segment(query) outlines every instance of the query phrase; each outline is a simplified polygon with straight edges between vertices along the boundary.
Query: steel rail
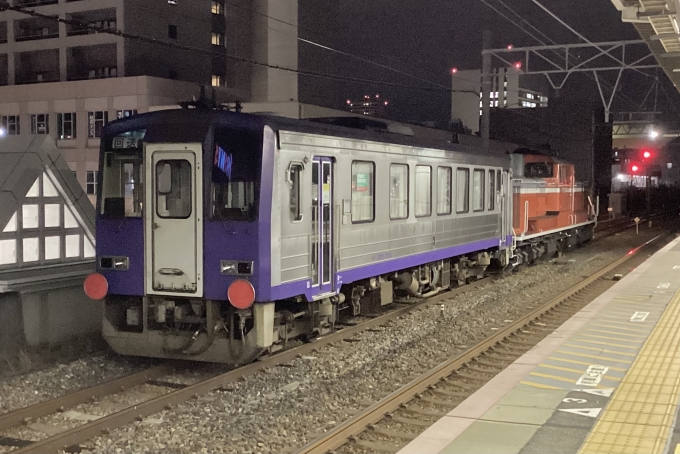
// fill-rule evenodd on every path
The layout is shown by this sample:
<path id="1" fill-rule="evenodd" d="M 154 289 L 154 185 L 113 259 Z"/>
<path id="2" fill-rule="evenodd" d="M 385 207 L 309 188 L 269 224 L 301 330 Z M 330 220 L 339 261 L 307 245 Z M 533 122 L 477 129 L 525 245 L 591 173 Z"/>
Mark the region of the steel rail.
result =
<path id="1" fill-rule="evenodd" d="M 353 437 L 357 436 L 371 425 L 380 421 L 389 413 L 397 409 L 402 405 L 412 400 L 417 395 L 426 391 L 427 389 L 505 339 L 525 326 L 600 279 L 633 257 L 642 248 L 660 238 L 661 234 L 629 252 L 621 258 L 542 305 L 530 312 L 519 320 L 462 353 L 448 360 L 420 376 L 329 432 L 300 449 L 296 454 L 325 454 L 340 447 Z"/>
<path id="2" fill-rule="evenodd" d="M 41 402 L 19 409 L 5 413 L 0 415 L 0 432 L 35 419 L 55 413 L 63 409 L 73 407 L 97 398 L 119 392 L 127 388 L 133 387 L 169 374 L 174 368 L 168 366 L 156 366 L 146 370 L 97 385 L 68 393 L 59 397 Z"/>
<path id="3" fill-rule="evenodd" d="M 165 394 L 144 402 L 63 432 L 16 450 L 9 451 L 13 454 L 41 454 L 57 451 L 83 442 L 100 435 L 106 434 L 115 429 L 161 411 L 170 409 L 180 403 L 207 393 L 233 382 L 243 377 L 250 376 L 264 369 L 293 360 L 297 357 L 312 353 L 319 348 L 344 339 L 350 338 L 356 334 L 371 328 L 382 325 L 398 317 L 466 292 L 478 286 L 490 282 L 489 277 L 467 285 L 442 293 L 396 310 L 354 326 L 348 327 L 309 343 L 265 358 L 259 361 Z"/>

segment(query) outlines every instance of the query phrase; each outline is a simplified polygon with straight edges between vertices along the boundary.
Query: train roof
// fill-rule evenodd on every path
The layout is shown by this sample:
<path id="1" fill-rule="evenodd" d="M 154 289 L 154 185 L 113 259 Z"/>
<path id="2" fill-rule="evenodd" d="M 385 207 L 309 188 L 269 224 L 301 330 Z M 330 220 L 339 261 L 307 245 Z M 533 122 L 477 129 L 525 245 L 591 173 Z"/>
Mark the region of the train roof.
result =
<path id="1" fill-rule="evenodd" d="M 266 125 L 277 131 L 281 130 L 362 140 L 391 144 L 450 151 L 469 154 L 492 159 L 497 159 L 509 165 L 510 159 L 506 153 L 490 153 L 479 148 L 381 131 L 355 128 L 311 120 L 301 120 L 269 115 L 250 114 L 216 110 L 192 109 L 173 109 L 146 113 L 108 123 L 104 128 L 102 135 L 108 137 L 134 130 L 147 129 L 147 134 L 144 140 L 148 142 L 174 141 L 183 142 L 193 141 L 202 143 L 213 125 L 227 126 L 261 133 Z"/>

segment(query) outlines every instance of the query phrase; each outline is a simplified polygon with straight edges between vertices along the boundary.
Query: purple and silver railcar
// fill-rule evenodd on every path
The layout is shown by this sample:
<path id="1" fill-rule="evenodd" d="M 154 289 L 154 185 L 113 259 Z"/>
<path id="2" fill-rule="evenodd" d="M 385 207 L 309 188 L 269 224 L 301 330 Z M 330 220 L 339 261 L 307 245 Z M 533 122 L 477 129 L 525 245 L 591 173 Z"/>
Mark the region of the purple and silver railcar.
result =
<path id="1" fill-rule="evenodd" d="M 189 359 L 239 364 L 284 347 L 288 340 L 303 336 L 310 337 L 330 332 L 341 315 L 372 311 L 403 296 L 432 294 L 481 276 L 490 265 L 505 266 L 510 262 L 512 249 L 510 160 L 460 146 L 426 142 L 402 135 L 348 128 L 315 122 L 197 109 L 181 109 L 140 115 L 107 124 L 102 134 L 96 229 L 98 273 L 87 279 L 88 295 L 105 300 L 103 335 L 116 352 L 132 355 Z"/>

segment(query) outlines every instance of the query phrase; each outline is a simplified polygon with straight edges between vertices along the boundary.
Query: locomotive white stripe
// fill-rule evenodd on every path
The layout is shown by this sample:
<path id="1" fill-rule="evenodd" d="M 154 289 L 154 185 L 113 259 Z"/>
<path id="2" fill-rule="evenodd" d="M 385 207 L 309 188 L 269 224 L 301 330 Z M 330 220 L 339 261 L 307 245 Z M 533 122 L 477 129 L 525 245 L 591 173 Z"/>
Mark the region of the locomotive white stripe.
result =
<path id="1" fill-rule="evenodd" d="M 542 194 L 563 193 L 567 194 L 571 192 L 585 192 L 585 188 L 522 188 L 514 188 L 514 193 L 525 194 Z"/>
<path id="2" fill-rule="evenodd" d="M 553 230 L 545 231 L 529 235 L 517 235 L 517 240 L 520 241 L 530 239 L 541 236 L 559 232 L 562 231 L 580 227 L 585 225 L 594 224 L 594 220 L 588 221 L 581 223 L 558 228 Z"/>

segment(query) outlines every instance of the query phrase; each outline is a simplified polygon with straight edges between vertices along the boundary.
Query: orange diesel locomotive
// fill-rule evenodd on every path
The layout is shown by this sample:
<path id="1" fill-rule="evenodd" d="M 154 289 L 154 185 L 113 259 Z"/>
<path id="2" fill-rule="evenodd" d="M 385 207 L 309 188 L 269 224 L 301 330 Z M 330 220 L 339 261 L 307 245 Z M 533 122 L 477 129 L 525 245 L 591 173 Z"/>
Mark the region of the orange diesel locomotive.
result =
<path id="1" fill-rule="evenodd" d="M 516 244 L 516 255 L 521 255 L 520 262 L 530 263 L 547 254 L 550 256 L 592 239 L 595 222 L 596 209 L 585 185 L 575 181 L 574 166 L 558 159 L 531 151 L 519 151 L 512 154 L 513 182 L 513 227 Z"/>

